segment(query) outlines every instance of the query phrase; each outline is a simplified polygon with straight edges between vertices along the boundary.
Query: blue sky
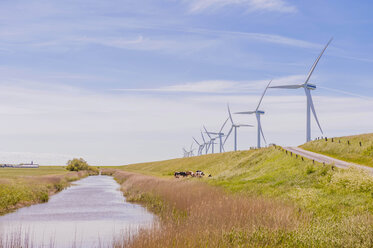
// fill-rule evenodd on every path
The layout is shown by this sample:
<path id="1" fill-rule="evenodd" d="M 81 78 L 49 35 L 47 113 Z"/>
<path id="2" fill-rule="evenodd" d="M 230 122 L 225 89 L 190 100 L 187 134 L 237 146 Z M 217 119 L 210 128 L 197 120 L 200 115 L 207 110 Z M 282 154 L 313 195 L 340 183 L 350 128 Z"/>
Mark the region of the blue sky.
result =
<path id="1" fill-rule="evenodd" d="M 105 1 L 88 0 L 42 1 L 0 1 L 0 113 L 3 117 L 0 126 L 0 155 L 4 162 L 23 162 L 30 159 L 45 164 L 61 164 L 73 156 L 82 156 L 94 164 L 122 164 L 171 158 L 181 156 L 181 147 L 190 145 L 192 136 L 198 136 L 202 124 L 216 130 L 226 117 L 226 104 L 230 102 L 233 112 L 255 108 L 262 90 L 271 78 L 274 84 L 303 82 L 315 58 L 330 38 L 335 38 L 321 60 L 311 80 L 319 88 L 312 93 L 321 124 L 327 136 L 346 135 L 371 131 L 373 121 L 371 108 L 373 51 L 372 17 L 370 12 L 373 4 L 366 1 L 225 0 Z M 280 91 L 270 90 L 262 103 L 267 114 L 262 118 L 267 141 L 285 145 L 298 145 L 305 141 L 305 99 L 303 91 Z M 254 129 L 239 132 L 239 148 L 243 149 L 256 144 Z M 255 119 L 236 115 L 238 121 L 254 124 Z M 321 135 L 313 121 L 313 138 Z M 228 142 L 227 151 L 233 146 Z"/>

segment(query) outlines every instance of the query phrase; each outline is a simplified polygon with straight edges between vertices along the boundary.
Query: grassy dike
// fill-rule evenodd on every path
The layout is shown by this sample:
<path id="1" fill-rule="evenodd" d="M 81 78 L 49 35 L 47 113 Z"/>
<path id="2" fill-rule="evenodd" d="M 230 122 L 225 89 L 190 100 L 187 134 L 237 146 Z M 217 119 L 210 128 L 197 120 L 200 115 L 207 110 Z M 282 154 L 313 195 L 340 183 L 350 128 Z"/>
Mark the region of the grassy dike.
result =
<path id="1" fill-rule="evenodd" d="M 308 160 L 286 154 L 281 148 L 271 147 L 257 150 L 224 153 L 149 163 L 137 164 L 120 167 L 121 171 L 114 173 L 128 199 L 143 204 L 160 216 L 161 225 L 142 233 L 125 245 L 132 247 L 336 247 L 373 247 L 373 178 L 363 172 L 351 169 L 341 170 L 328 165 L 314 164 Z M 173 179 L 171 174 L 175 171 L 198 170 L 202 170 L 207 174 L 212 174 L 212 178 L 196 179 Z M 196 223 L 196 219 L 202 219 L 201 223 Z M 243 223 L 237 219 L 245 219 Z M 279 211 L 285 209 L 286 213 Z M 237 199 L 242 199 L 238 204 Z"/>
<path id="2" fill-rule="evenodd" d="M 322 154 L 342 160 L 368 166 L 373 167 L 373 133 L 368 134 L 364 134 L 351 136 L 339 137 L 317 140 L 307 143 L 301 146 L 300 147 L 306 150 Z"/>
<path id="3" fill-rule="evenodd" d="M 88 172 L 70 172 L 61 166 L 40 166 L 42 167 L 29 169 L 15 168 L 0 168 L 0 215 L 8 213 L 22 207 L 34 204 L 46 202 L 49 200 L 49 196 L 58 192 L 70 185 L 70 182 L 77 180 L 88 175 Z"/>

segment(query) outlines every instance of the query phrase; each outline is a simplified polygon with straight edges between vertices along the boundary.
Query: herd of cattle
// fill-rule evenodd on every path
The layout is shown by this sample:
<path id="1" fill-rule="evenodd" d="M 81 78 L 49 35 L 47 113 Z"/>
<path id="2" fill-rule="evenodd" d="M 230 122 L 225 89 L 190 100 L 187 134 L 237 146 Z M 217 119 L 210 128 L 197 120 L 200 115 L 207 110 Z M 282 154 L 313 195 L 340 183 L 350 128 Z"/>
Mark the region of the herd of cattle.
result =
<path id="1" fill-rule="evenodd" d="M 190 171 L 184 172 L 174 172 L 174 177 L 177 178 L 182 177 L 186 177 L 190 176 L 193 177 L 197 177 L 201 178 L 201 177 L 205 176 L 204 172 L 203 172 L 199 170 L 195 171 L 197 172 Z M 208 176 L 211 177 L 211 175 Z"/>

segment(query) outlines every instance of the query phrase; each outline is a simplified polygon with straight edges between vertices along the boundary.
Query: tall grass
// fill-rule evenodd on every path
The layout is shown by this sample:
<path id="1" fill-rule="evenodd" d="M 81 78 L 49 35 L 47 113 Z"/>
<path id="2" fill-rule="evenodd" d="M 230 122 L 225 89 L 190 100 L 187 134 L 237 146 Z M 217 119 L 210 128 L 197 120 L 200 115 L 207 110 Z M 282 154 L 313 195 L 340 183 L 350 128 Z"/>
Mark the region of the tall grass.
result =
<path id="1" fill-rule="evenodd" d="M 317 140 L 309 142 L 301 146 L 304 149 L 315 152 L 319 153 L 339 159 L 346 161 L 368 166 L 373 167 L 373 134 L 364 134 L 360 135 L 350 136 L 330 138 L 326 141 L 325 139 Z"/>
<path id="2" fill-rule="evenodd" d="M 157 213 L 160 217 L 161 225 L 155 225 L 151 230 L 145 229 L 133 238 L 116 244 L 116 247 L 222 247 L 228 247 L 246 244 L 248 240 L 252 240 L 256 245 L 273 245 L 280 240 L 284 232 L 288 232 L 307 222 L 308 217 L 293 206 L 280 201 L 261 197 L 250 197 L 243 195 L 231 195 L 218 188 L 198 182 L 169 180 L 123 172 L 116 172 L 114 175 L 117 180 L 122 183 L 122 188 L 128 200 L 143 203 L 151 210 Z M 265 238 L 255 237 L 259 231 L 268 234 Z"/>

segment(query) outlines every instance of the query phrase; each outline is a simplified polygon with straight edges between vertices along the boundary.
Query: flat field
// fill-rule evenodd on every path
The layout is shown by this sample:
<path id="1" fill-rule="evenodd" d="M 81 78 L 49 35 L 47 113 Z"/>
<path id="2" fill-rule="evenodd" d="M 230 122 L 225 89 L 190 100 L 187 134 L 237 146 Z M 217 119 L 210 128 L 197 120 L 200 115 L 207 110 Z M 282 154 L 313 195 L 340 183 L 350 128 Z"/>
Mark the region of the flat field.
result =
<path id="1" fill-rule="evenodd" d="M 38 168 L 0 168 L 0 178 L 15 178 L 33 176 L 55 175 L 57 175 L 67 174 L 69 172 L 62 166 L 41 166 Z"/>

